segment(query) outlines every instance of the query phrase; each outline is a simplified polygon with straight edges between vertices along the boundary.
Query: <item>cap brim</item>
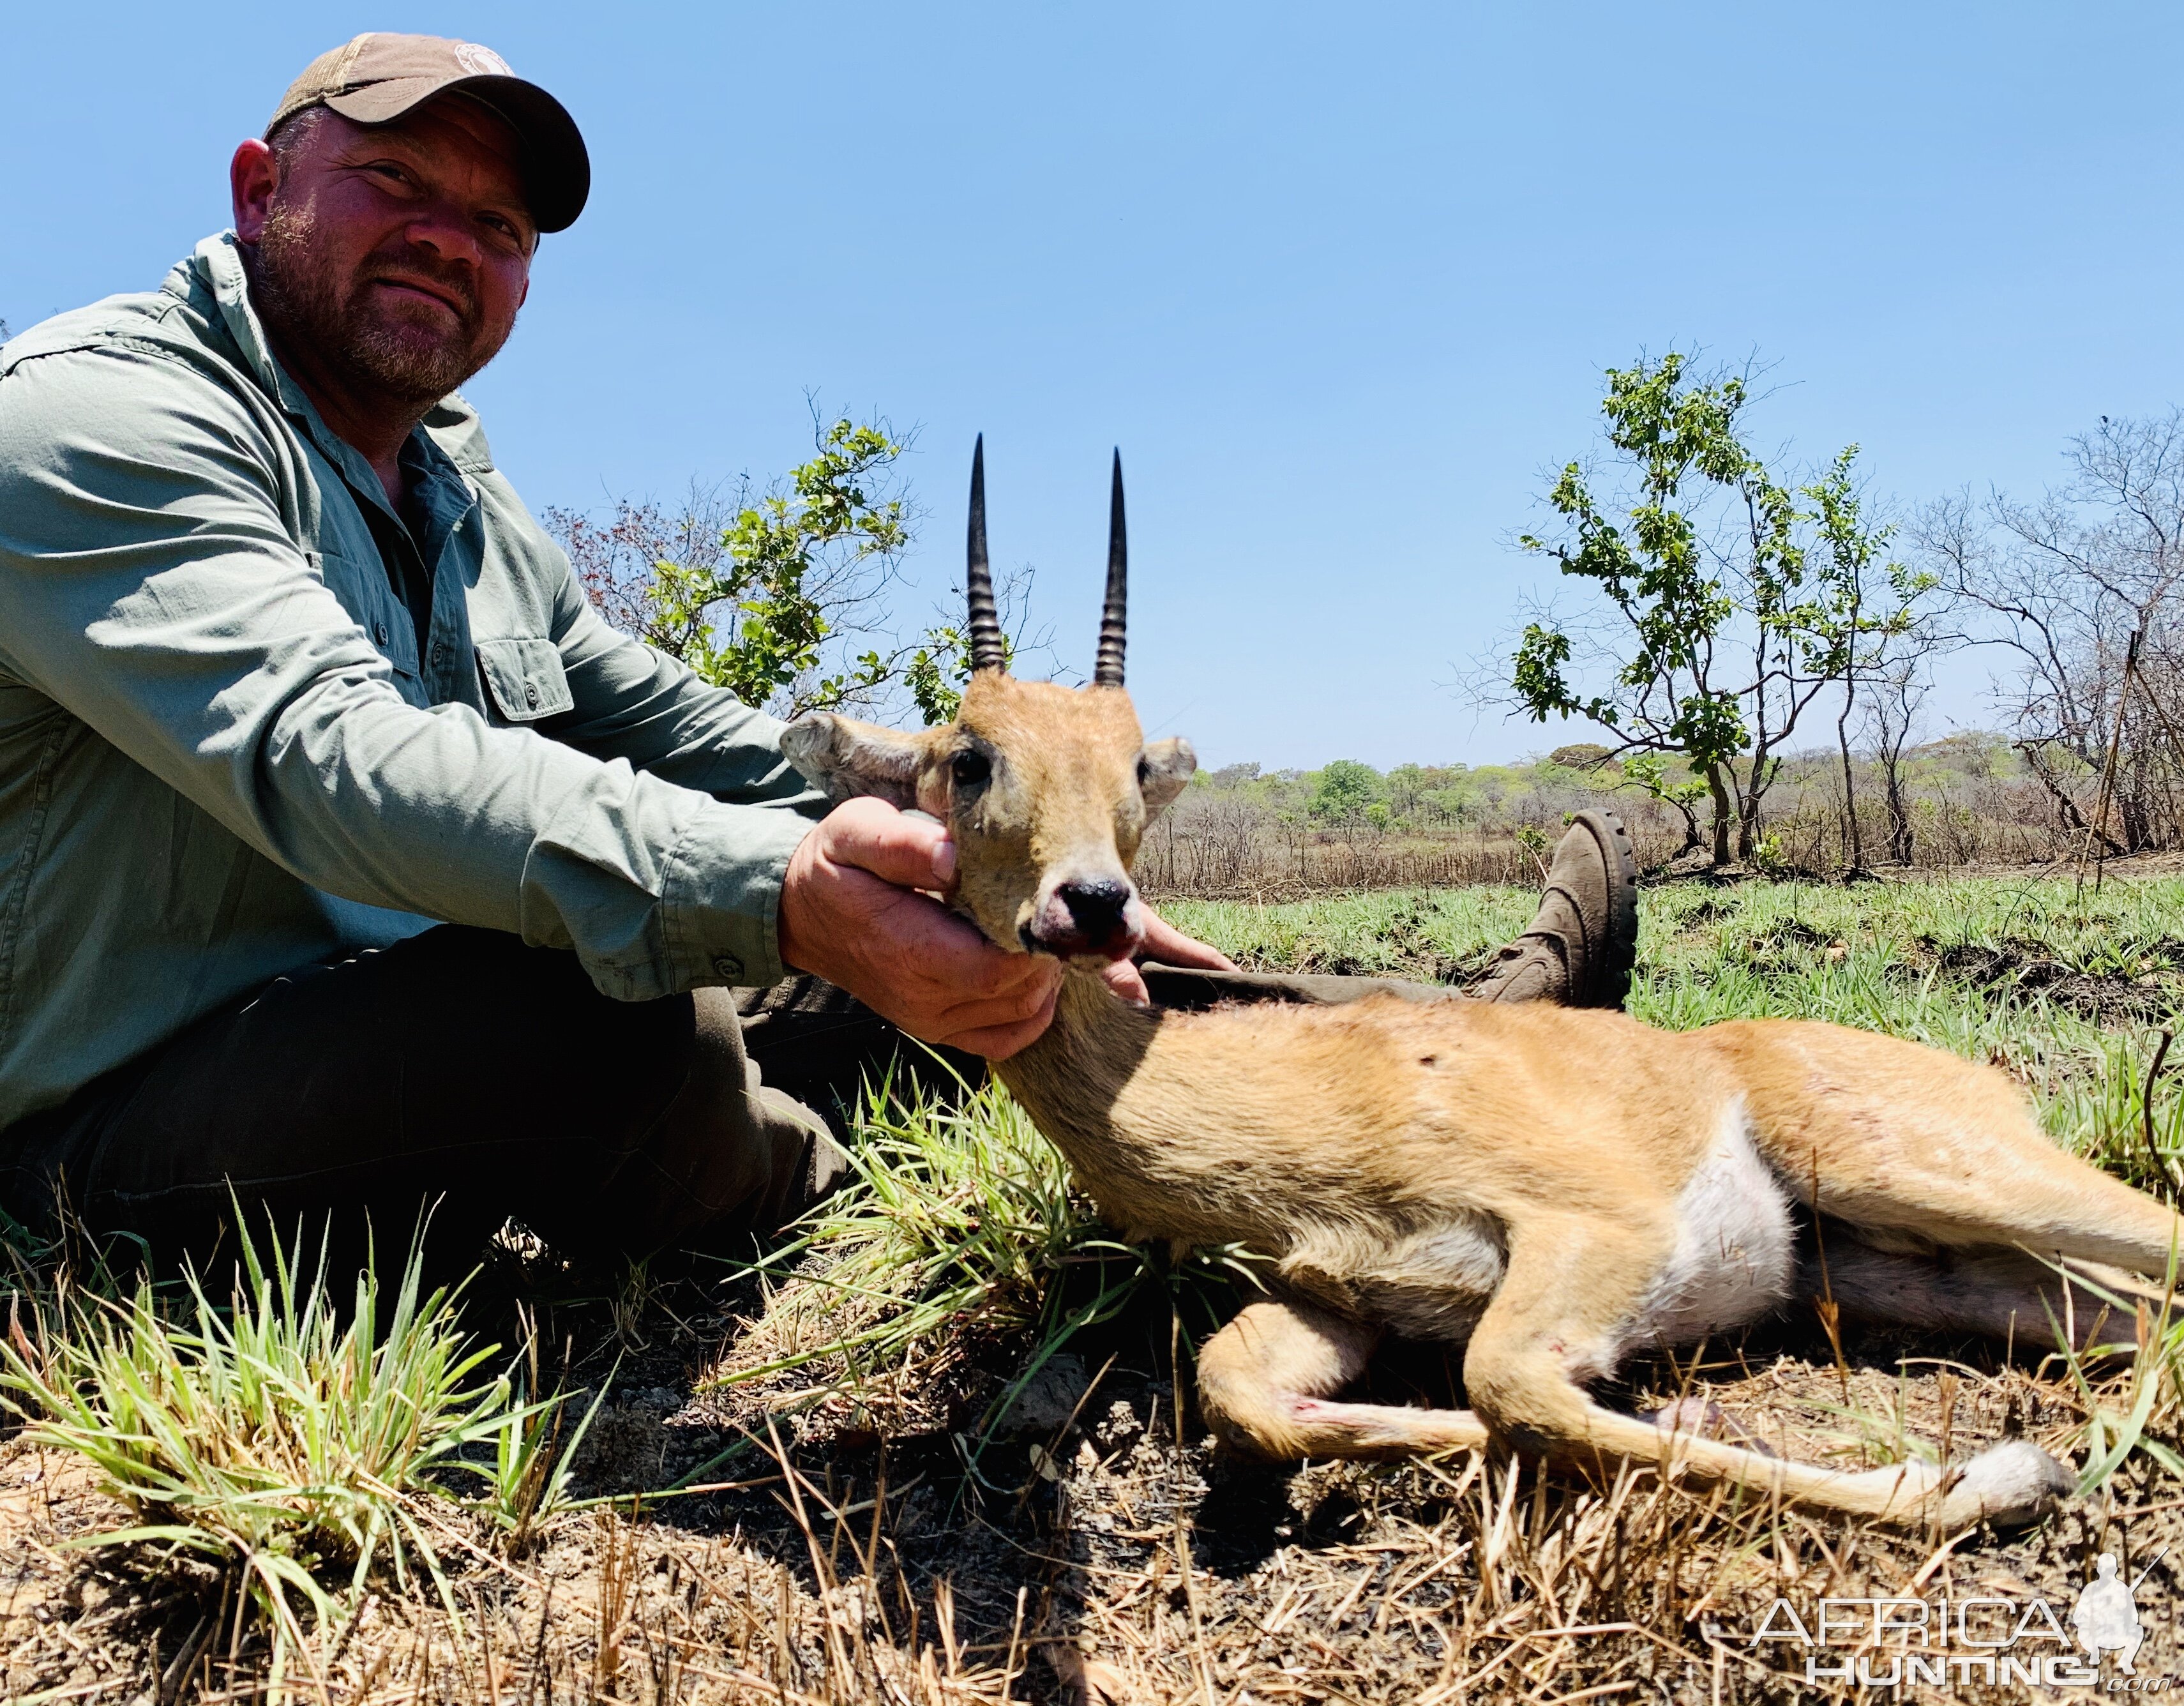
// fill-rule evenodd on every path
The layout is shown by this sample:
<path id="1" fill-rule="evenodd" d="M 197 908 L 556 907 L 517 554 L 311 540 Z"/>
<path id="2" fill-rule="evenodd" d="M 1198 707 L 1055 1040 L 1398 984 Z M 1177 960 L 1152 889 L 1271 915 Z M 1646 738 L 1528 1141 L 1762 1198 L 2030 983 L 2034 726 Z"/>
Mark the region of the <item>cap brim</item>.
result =
<path id="1" fill-rule="evenodd" d="M 424 77 L 385 79 L 323 98 L 323 103 L 342 116 L 360 124 L 391 123 L 438 95 L 459 93 L 478 101 L 503 119 L 518 136 L 530 212 L 542 233 L 559 231 L 573 224 L 586 203 L 591 182 L 588 149 L 573 120 L 559 101 L 539 86 L 514 76 L 487 75 L 445 79 Z"/>

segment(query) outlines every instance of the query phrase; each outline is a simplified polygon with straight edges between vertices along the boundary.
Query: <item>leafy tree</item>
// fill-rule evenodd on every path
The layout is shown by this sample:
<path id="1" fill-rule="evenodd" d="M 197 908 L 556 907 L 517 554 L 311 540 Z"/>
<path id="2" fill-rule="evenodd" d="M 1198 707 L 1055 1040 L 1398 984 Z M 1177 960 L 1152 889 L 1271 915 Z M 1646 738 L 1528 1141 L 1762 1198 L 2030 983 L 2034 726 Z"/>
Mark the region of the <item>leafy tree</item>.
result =
<path id="1" fill-rule="evenodd" d="M 1368 808 L 1380 798 L 1381 779 L 1378 772 L 1362 762 L 1338 759 L 1323 769 L 1307 808 L 1312 817 L 1338 824 L 1355 823 L 1364 819 Z"/>
<path id="2" fill-rule="evenodd" d="M 950 625 L 929 630 L 929 644 L 916 650 L 905 667 L 905 683 L 928 728 L 952 722 L 960 711 L 963 689 L 967 683 L 969 671 L 969 648 L 967 636 L 956 626 Z"/>
<path id="3" fill-rule="evenodd" d="M 729 499 L 700 488 L 677 514 L 625 500 L 605 524 L 561 509 L 544 516 L 606 618 L 748 703 L 788 718 L 810 709 L 870 704 L 894 689 L 906 690 L 930 723 L 952 717 L 967 670 L 967 644 L 955 627 L 933 627 L 915 645 L 873 644 L 887 588 L 911 536 L 912 513 L 889 477 L 909 443 L 881 422 L 861 425 L 846 418 L 815 421 L 815 454 L 778 486 L 759 493 L 744 483 Z"/>
<path id="4" fill-rule="evenodd" d="M 1830 601 L 1819 662 L 1843 688 L 1836 728 L 1844 800 L 1842 855 L 1847 870 L 1859 870 L 1865 861 L 1849 730 L 1864 687 L 1868 721 L 1880 736 L 1885 802 L 1891 817 L 1891 852 L 1908 863 L 1910 836 L 1901 790 L 1899 762 L 1908 719 L 1892 717 L 1907 689 L 1907 667 L 1952 642 L 1936 629 L 1942 578 L 1931 570 L 1914 570 L 1886 553 L 1896 529 L 1867 525 L 1850 471 L 1853 446 L 1802 493 L 1812 503 L 1819 546 L 1829 555 L 1819 581 Z M 1887 743 L 1888 730 L 1897 720 L 1904 722 L 1892 752 Z"/>
<path id="5" fill-rule="evenodd" d="M 1605 606 L 1579 637 L 1552 617 L 1528 624 L 1512 661 L 1516 704 L 1536 720 L 1583 716 L 1614 733 L 1624 780 L 1676 807 L 1685 821 L 1688 848 L 1710 843 L 1714 862 L 1754 856 L 1764 795 L 1780 772 L 1784 745 L 1822 691 L 1852 677 L 1875 636 L 1912 622 L 1919 577 L 1883 557 L 1889 532 L 1865 520 L 1853 475 L 1856 446 L 1847 448 L 1817 477 L 1800 485 L 1773 472 L 1745 442 L 1741 421 L 1752 399 L 1746 375 L 1689 376 L 1685 356 L 1674 353 L 1607 373 L 1606 443 L 1612 458 L 1605 492 L 1595 470 L 1568 463 L 1547 498 L 1564 525 L 1554 538 L 1520 535 L 1522 548 L 1554 557 L 1564 575 L 1591 584 Z M 1711 806 L 1710 838 L 1701 833 L 1700 803 Z M 1601 683 L 1592 692 L 1573 683 L 1574 671 Z"/>
<path id="6" fill-rule="evenodd" d="M 1440 820 L 1451 824 L 1461 824 L 1469 822 L 1475 814 L 1473 794 L 1465 787 L 1451 787 L 1429 790 L 1422 796 L 1424 804 L 1432 814 Z"/>
<path id="7" fill-rule="evenodd" d="M 1414 763 L 1407 763 L 1392 767 L 1384 778 L 1388 806 L 1394 817 L 1400 819 L 1411 817 L 1421 806 L 1428 783 L 1426 770 Z"/>

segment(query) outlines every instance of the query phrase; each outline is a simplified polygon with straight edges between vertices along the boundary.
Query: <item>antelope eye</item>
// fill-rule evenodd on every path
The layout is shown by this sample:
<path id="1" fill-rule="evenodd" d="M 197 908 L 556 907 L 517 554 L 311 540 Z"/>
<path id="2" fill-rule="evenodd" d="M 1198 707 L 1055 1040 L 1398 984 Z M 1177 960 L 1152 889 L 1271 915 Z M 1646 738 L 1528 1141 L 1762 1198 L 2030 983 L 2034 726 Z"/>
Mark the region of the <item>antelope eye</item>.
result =
<path id="1" fill-rule="evenodd" d="M 956 786 L 967 789 L 981 786 L 989 778 L 991 769 L 990 761 L 983 755 L 974 750 L 965 750 L 956 755 L 951 762 L 951 775 Z"/>

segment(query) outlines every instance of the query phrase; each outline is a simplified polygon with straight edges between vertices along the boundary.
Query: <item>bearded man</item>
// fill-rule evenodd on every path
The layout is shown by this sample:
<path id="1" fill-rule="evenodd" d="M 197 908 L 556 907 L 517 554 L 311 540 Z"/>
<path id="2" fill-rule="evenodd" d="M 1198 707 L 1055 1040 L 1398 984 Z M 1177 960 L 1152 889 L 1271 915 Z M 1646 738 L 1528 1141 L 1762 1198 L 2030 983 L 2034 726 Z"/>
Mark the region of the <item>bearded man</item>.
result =
<path id="1" fill-rule="evenodd" d="M 90 1230 L 202 1255 L 238 1202 L 248 1214 L 405 1233 L 429 1203 L 437 1245 L 462 1260 L 511 1217 L 569 1253 L 644 1252 L 779 1227 L 836 1180 L 844 1102 L 905 1033 L 974 1056 L 1002 1057 L 1037 1037 L 1053 1012 L 1057 962 L 995 949 L 945 907 L 954 850 L 940 827 L 866 799 L 828 812 L 782 758 L 778 723 L 605 625 L 499 468 L 459 386 L 502 348 L 527 293 L 539 239 L 574 222 L 589 190 L 586 145 L 561 103 L 475 43 L 386 33 L 364 35 L 315 60 L 231 164 L 234 228 L 203 242 L 158 290 L 59 315 L 0 348 L 0 1207 L 48 1229 L 70 1205 Z M 1571 832 L 1536 928 L 1507 951 L 1484 994 L 1613 1004 L 1627 982 L 1635 917 L 1620 827 L 1594 815 Z M 1154 918 L 1145 948 L 1175 969 L 1115 970 L 1133 999 L 1348 998 L 1370 981 L 1251 978 Z"/>

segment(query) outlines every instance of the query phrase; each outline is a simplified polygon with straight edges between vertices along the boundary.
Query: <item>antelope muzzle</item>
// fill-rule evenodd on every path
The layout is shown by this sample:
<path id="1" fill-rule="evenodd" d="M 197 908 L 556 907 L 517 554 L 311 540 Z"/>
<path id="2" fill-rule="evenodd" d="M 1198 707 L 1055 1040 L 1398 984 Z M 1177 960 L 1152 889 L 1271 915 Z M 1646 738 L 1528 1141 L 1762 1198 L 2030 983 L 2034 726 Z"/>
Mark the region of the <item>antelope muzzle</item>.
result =
<path id="1" fill-rule="evenodd" d="M 1111 962 L 1131 956 L 1143 945 L 1143 911 L 1134 886 L 1127 878 L 1106 877 L 1061 880 L 1049 886 L 1020 934 L 1027 950 L 1067 958 L 1094 958 Z"/>

